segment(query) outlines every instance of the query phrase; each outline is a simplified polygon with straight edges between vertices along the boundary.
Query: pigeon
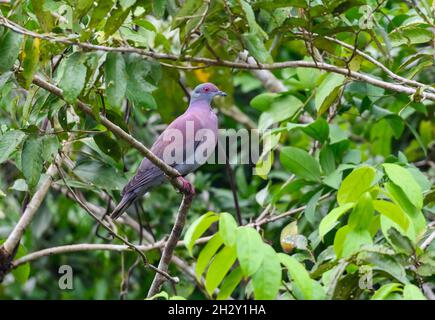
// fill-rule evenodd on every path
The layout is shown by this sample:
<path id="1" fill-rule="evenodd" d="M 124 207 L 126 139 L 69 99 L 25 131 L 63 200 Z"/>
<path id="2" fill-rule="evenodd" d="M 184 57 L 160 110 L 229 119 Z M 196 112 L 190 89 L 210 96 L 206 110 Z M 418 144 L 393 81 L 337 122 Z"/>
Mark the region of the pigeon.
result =
<path id="1" fill-rule="evenodd" d="M 211 107 L 211 103 L 214 97 L 219 96 L 226 96 L 226 92 L 220 91 L 213 83 L 204 83 L 197 86 L 192 93 L 190 102 L 186 111 L 172 122 L 161 134 L 152 146 L 150 151 L 166 163 L 174 168 L 183 176 L 192 172 L 202 165 L 213 152 L 217 143 L 218 127 L 218 122 L 217 117 Z M 160 185 L 166 180 L 165 174 L 147 158 L 144 158 L 139 167 L 136 173 L 124 187 L 121 193 L 121 200 L 111 214 L 111 218 L 114 220 L 121 216 L 131 204 L 146 193 L 153 187 Z M 189 185 L 185 179 L 182 182 Z"/>

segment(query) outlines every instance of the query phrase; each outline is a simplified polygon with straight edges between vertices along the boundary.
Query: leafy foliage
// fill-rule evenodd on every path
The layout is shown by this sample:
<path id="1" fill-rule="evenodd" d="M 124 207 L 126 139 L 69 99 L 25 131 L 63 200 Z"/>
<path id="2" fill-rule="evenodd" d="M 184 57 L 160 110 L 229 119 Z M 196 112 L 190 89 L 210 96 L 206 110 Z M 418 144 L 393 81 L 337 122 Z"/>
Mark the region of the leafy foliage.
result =
<path id="1" fill-rule="evenodd" d="M 232 164 L 232 175 L 221 165 L 205 165 L 191 177 L 197 193 L 188 215 L 183 245 L 179 245 L 168 273 L 181 278 L 177 286 L 165 285 L 160 293 L 149 299 L 373 299 L 433 299 L 435 265 L 434 222 L 435 132 L 433 112 L 434 79 L 433 50 L 433 4 L 429 1 L 396 1 L 214 0 L 210 1 L 136 0 L 25 0 L 0 3 L 0 240 L 7 239 L 29 202 L 48 177 L 47 172 L 57 155 L 64 157 L 59 175 L 53 176 L 53 182 L 17 248 L 14 262 L 40 249 L 79 243 L 109 243 L 106 233 L 98 228 L 71 192 L 102 215 L 120 200 L 120 191 L 142 161 L 142 155 L 89 114 L 101 114 L 149 147 L 165 126 L 184 111 L 189 100 L 185 93 L 201 82 L 213 82 L 229 96 L 215 101 L 221 129 L 253 129 L 264 147 L 259 158 L 249 165 Z M 123 298 L 142 299 L 155 274 L 135 262 L 138 256 L 132 251 L 116 252 L 95 250 L 46 256 L 21 265 L 6 276 L 0 287 L 0 298 L 107 299 L 119 298 L 121 288 Z M 181 198 L 169 183 L 155 189 L 130 210 L 130 218 L 116 225 L 118 232 L 136 244 L 160 240 L 171 231 Z M 74 269 L 74 290 L 60 290 L 58 268 L 66 263 Z M 63 98 L 40 87 L 35 76 L 61 89 Z M 243 224 L 239 225 L 231 186 L 233 175 Z M 160 251 L 156 249 L 145 252 L 150 263 L 158 265 Z M 78 100 L 91 106 L 88 115 L 78 105 Z"/>

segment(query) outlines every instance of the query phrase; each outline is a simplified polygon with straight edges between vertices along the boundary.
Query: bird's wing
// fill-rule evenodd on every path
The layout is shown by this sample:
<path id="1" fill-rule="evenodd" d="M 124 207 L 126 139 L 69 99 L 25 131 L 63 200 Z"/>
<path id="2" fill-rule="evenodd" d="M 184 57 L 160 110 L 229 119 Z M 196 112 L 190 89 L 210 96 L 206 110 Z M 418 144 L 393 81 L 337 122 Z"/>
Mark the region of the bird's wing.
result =
<path id="1" fill-rule="evenodd" d="M 164 173 L 149 160 L 144 158 L 136 174 L 127 184 L 122 191 L 122 195 L 137 190 L 138 193 L 141 190 L 146 190 L 149 186 L 153 186 L 156 181 L 162 179 Z M 157 139 L 150 150 L 161 159 L 163 159 L 163 153 L 165 149 L 171 142 L 164 138 L 165 132 L 169 129 L 175 129 L 180 130 L 183 136 L 183 144 L 178 147 L 185 149 L 186 141 L 186 122 L 192 120 L 195 132 L 202 127 L 201 121 L 193 113 L 185 113 L 173 121 Z M 170 164 L 171 166 L 175 166 L 175 164 Z M 197 147 L 194 144 L 194 149 Z"/>

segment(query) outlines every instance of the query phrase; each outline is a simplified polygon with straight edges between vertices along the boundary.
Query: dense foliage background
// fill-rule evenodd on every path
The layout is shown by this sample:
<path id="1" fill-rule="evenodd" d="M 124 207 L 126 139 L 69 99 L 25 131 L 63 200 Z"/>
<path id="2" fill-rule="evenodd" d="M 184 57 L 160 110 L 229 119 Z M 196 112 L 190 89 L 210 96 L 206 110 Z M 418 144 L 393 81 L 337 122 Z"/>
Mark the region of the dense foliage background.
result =
<path id="1" fill-rule="evenodd" d="M 390 1 L 360 0 L 276 0 L 272 1 L 224 0 L 8 0 L 0 2 L 0 239 L 7 240 L 24 211 L 36 211 L 17 248 L 9 254 L 13 265 L 3 262 L 4 279 L 0 287 L 1 299 L 144 299 L 156 272 L 143 266 L 135 251 L 98 250 L 44 254 L 16 263 L 31 253 L 51 247 L 79 244 L 123 244 L 114 239 L 83 209 L 83 202 L 100 217 L 119 201 L 119 192 L 144 157 L 130 143 L 112 134 L 97 118 L 100 113 L 149 147 L 166 125 L 186 109 L 189 91 L 201 82 L 212 81 L 229 96 L 215 101 L 221 128 L 258 128 L 261 140 L 269 142 L 259 162 L 246 165 L 206 165 L 189 177 L 198 191 L 188 215 L 183 241 L 177 248 L 168 273 L 181 279 L 178 284 L 165 283 L 160 298 L 217 299 L 415 299 L 434 298 L 435 277 L 434 210 L 435 143 L 434 108 L 434 6 L 431 0 Z M 147 244 L 169 235 L 182 197 L 169 183 L 149 193 L 130 211 L 130 219 L 121 219 L 111 226 L 135 244 Z M 66 264 L 73 268 L 73 289 L 59 289 L 59 267 Z M 148 262 L 158 265 L 160 249 L 146 250 Z M 243 227 L 239 225 L 233 190 L 237 195 Z M 89 105 L 92 112 L 85 113 L 76 99 Z M 57 86 L 61 92 L 42 86 L 41 81 Z M 253 168 L 262 168 L 261 175 L 253 175 Z"/>

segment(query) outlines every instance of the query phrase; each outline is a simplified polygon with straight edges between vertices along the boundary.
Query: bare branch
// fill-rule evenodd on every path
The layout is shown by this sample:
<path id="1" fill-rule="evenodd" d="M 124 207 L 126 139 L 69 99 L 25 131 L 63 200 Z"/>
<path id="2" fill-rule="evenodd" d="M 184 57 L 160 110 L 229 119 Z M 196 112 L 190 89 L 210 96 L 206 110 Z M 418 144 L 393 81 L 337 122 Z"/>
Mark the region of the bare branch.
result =
<path id="1" fill-rule="evenodd" d="M 177 215 L 176 220 L 166 244 L 162 254 L 162 256 L 157 269 L 167 272 L 169 264 L 171 260 L 176 246 L 183 230 L 187 214 L 193 199 L 193 195 L 186 194 L 184 196 Z M 157 293 L 158 293 L 164 281 L 164 279 L 160 274 L 156 274 L 149 291 L 147 296 L 151 297 Z"/>
<path id="2" fill-rule="evenodd" d="M 11 233 L 3 244 L 3 248 L 10 254 L 18 244 L 23 235 L 25 230 L 32 220 L 36 212 L 40 206 L 46 195 L 48 191 L 53 180 L 52 176 L 57 173 L 56 167 L 53 163 L 46 172 L 48 176 L 46 180 L 42 183 L 39 189 L 37 190 L 28 204 L 23 214 L 18 222 L 15 226 Z"/>

